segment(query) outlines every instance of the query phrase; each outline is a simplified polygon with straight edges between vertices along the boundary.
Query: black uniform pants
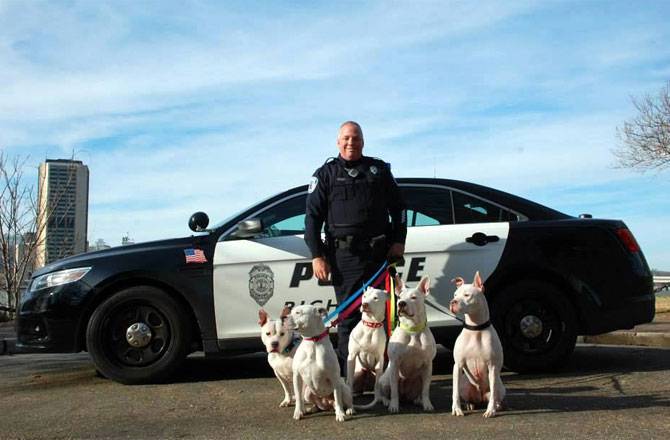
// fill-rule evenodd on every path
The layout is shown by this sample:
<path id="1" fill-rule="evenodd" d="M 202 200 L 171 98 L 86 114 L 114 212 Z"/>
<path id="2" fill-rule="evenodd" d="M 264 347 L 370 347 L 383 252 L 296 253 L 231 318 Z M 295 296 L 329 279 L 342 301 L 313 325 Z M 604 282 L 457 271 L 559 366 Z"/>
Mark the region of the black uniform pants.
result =
<path id="1" fill-rule="evenodd" d="M 373 253 L 372 249 L 367 245 L 359 248 L 337 248 L 329 257 L 331 268 L 332 280 L 338 304 L 342 304 L 348 297 L 362 287 L 362 285 L 374 275 L 386 257 L 378 252 Z M 360 310 L 356 309 L 352 314 L 339 323 L 337 328 L 338 338 L 336 351 L 342 374 L 346 377 L 346 369 L 348 350 L 349 335 L 361 318 Z"/>

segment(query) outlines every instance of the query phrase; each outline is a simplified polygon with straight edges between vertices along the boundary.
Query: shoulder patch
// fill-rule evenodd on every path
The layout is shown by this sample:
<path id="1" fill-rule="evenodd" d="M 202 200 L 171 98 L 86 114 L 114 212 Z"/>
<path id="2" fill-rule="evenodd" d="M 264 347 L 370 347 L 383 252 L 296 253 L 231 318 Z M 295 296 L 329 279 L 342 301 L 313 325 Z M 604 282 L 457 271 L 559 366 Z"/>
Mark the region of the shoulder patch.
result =
<path id="1" fill-rule="evenodd" d="M 316 188 L 318 184 L 318 178 L 314 176 L 311 180 L 309 185 L 308 192 L 309 193 L 311 194 Z"/>

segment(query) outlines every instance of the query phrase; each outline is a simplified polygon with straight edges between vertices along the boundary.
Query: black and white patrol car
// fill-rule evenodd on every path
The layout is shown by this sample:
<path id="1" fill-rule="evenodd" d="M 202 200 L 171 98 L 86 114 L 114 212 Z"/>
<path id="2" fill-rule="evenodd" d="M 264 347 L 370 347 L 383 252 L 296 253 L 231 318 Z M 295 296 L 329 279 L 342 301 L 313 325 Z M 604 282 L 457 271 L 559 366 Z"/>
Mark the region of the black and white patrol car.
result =
<path id="1" fill-rule="evenodd" d="M 331 311 L 337 306 L 332 288 L 314 279 L 308 250 L 303 240 L 307 185 L 283 192 L 190 237 L 138 244 L 74 256 L 55 262 L 34 273 L 30 287 L 22 298 L 17 324 L 18 348 L 25 351 L 52 352 L 88 351 L 101 374 L 125 384 L 166 379 L 190 352 L 202 350 L 208 355 L 260 350 L 256 312 L 262 307 L 275 317 L 286 304 L 317 304 Z M 477 269 L 483 276 L 494 324 L 504 343 L 506 367 L 518 371 L 548 369 L 561 363 L 573 351 L 577 335 L 597 334 L 651 321 L 655 313 L 652 274 L 633 236 L 622 221 L 573 217 L 519 197 L 476 184 L 453 180 L 408 178 L 398 180 L 408 207 L 408 229 L 404 267 L 398 268 L 403 280 L 410 285 L 429 274 L 434 302 L 447 308 L 455 288 L 449 281 L 458 275 L 470 280 Z M 461 329 L 460 323 L 437 309 L 428 308 L 428 320 L 437 340 L 450 345 Z M 190 227 L 197 231 L 207 227 L 206 216 L 197 213 L 191 218 Z"/>

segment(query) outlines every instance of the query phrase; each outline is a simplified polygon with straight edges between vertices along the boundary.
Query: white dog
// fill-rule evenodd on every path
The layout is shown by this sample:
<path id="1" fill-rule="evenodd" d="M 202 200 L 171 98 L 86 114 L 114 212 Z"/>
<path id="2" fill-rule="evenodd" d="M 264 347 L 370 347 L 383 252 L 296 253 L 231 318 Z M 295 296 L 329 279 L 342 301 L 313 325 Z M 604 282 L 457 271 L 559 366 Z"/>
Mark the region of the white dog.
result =
<path id="1" fill-rule="evenodd" d="M 425 411 L 432 411 L 433 407 L 429 395 L 430 385 L 432 378 L 432 362 L 436 355 L 436 342 L 427 324 L 424 299 L 429 293 L 429 277 L 423 277 L 416 288 L 412 289 L 403 285 L 399 277 L 396 277 L 396 289 L 399 299 L 397 304 L 400 324 L 393 332 L 389 340 L 388 351 L 389 364 L 379 381 L 379 385 L 375 391 L 375 400 L 361 409 L 366 409 L 372 406 L 380 399 L 388 408 L 389 412 L 398 413 L 400 399 L 422 405 Z"/>
<path id="2" fill-rule="evenodd" d="M 320 409 L 329 409 L 334 407 L 337 421 L 344 421 L 347 415 L 354 414 L 353 401 L 350 388 L 340 376 L 340 369 L 337 358 L 322 319 L 326 314 L 326 310 L 322 308 L 318 309 L 311 305 L 302 305 L 293 308 L 288 319 L 290 328 L 295 329 L 304 337 L 298 348 L 293 359 L 293 381 L 296 404 L 293 417 L 297 420 L 301 419 L 305 414 L 305 401 L 310 402 Z M 304 397 L 300 391 L 304 388 Z"/>
<path id="3" fill-rule="evenodd" d="M 349 338 L 348 349 L 347 382 L 354 393 L 364 391 L 366 383 L 374 374 L 375 388 L 382 374 L 384 365 L 384 357 L 387 339 L 383 324 L 388 296 L 386 291 L 369 287 L 363 293 L 360 310 L 363 317 L 352 331 Z"/>
<path id="4" fill-rule="evenodd" d="M 259 324 L 261 327 L 261 338 L 268 354 L 268 362 L 272 368 L 284 391 L 284 398 L 279 406 L 284 407 L 288 406 L 295 401 L 295 397 L 292 395 L 293 391 L 292 381 L 293 375 L 292 368 L 293 358 L 297 348 L 301 340 L 300 336 L 288 328 L 286 324 L 286 319 L 291 310 L 284 308 L 279 319 L 273 321 L 264 309 L 259 309 Z"/>
<path id="5" fill-rule="evenodd" d="M 497 333 L 489 319 L 489 310 L 483 290 L 483 283 L 478 271 L 474 278 L 473 284 L 464 284 L 463 278 L 457 278 L 453 280 L 458 287 L 450 304 L 451 313 L 465 313 L 465 326 L 456 340 L 453 352 L 454 360 L 452 414 L 458 416 L 463 416 L 461 405 L 461 397 L 467 402 L 469 408 L 473 408 L 475 404 L 488 402 L 484 417 L 494 417 L 497 411 L 501 410 L 506 391 L 501 379 L 500 375 L 503 364 L 503 349 Z"/>

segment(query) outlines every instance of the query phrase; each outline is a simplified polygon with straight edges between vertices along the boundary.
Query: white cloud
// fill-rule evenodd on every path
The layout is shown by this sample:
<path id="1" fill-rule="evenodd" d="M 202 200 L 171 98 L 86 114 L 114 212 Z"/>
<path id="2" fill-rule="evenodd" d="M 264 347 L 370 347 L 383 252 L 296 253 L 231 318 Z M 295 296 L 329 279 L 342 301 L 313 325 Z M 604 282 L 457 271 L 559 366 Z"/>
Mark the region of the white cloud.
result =
<path id="1" fill-rule="evenodd" d="M 601 20 L 588 4 L 578 14 L 574 4 L 535 2 L 471 2 L 367 3 L 345 8 L 335 5 L 257 5 L 252 12 L 242 4 L 198 3 L 74 2 L 69 4 L 0 2 L 0 145 L 9 152 L 31 153 L 34 158 L 76 155 L 91 167 L 90 239 L 101 237 L 111 241 L 126 231 L 139 240 L 183 234 L 189 213 L 205 209 L 215 221 L 259 199 L 286 188 L 304 183 L 327 156 L 336 154 L 334 140 L 338 123 L 348 118 L 362 122 L 366 134 L 366 153 L 389 160 L 398 176 L 439 176 L 474 181 L 533 198 L 554 207 L 580 208 L 593 206 L 616 214 L 615 202 L 597 203 L 605 187 L 632 179 L 630 172 L 611 168 L 615 127 L 632 112 L 628 95 L 654 91 L 663 81 L 670 49 L 662 44 L 669 34 L 655 13 L 639 12 L 632 21 L 622 10 Z M 670 263 L 661 251 L 652 247 L 654 258 Z"/>

